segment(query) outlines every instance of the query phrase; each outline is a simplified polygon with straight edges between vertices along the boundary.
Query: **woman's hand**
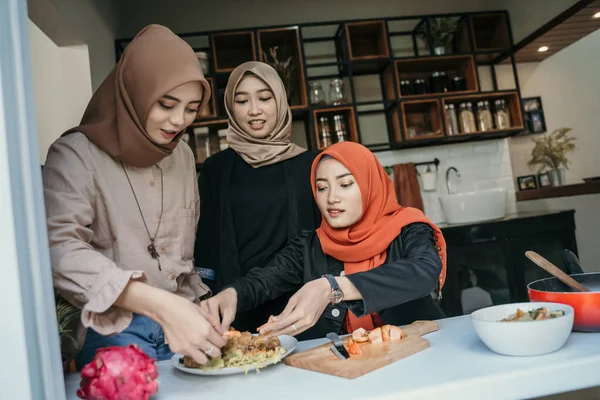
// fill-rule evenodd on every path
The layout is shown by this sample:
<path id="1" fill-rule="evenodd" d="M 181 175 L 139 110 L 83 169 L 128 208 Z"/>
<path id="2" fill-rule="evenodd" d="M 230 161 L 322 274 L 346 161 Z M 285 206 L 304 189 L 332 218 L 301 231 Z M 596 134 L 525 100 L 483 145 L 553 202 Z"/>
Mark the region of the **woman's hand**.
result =
<path id="1" fill-rule="evenodd" d="M 202 302 L 201 303 L 201 308 L 215 320 L 217 321 L 221 320 L 220 330 L 226 332 L 235 318 L 237 307 L 237 292 L 234 288 L 229 288 Z"/>
<path id="2" fill-rule="evenodd" d="M 274 322 L 268 323 L 261 327 L 260 333 L 271 336 L 286 335 L 296 335 L 314 326 L 323 313 L 329 301 L 329 297 L 331 293 L 331 287 L 326 278 L 320 278 L 307 283 L 297 292 L 292 296 L 283 312 L 278 316 L 274 318 Z"/>
<path id="3" fill-rule="evenodd" d="M 220 348 L 226 344 L 226 340 L 222 336 L 218 319 L 214 318 L 199 306 L 184 298 L 138 281 L 130 281 L 115 303 L 115 305 L 128 310 L 151 318 L 161 325 L 164 331 L 166 341 L 173 352 L 180 353 L 190 356 L 198 363 L 203 364 L 207 362 L 209 357 L 218 357 L 220 353 Z"/>
<path id="4" fill-rule="evenodd" d="M 162 327 L 164 331 L 166 341 L 171 351 L 191 356 L 194 360 L 200 364 L 205 364 L 211 358 L 221 356 L 220 348 L 226 344 L 226 340 L 222 335 L 218 319 L 215 319 L 199 306 L 181 297 L 174 295 L 170 302 L 165 304 L 164 312 L 160 312 L 157 316 L 157 321 Z"/>

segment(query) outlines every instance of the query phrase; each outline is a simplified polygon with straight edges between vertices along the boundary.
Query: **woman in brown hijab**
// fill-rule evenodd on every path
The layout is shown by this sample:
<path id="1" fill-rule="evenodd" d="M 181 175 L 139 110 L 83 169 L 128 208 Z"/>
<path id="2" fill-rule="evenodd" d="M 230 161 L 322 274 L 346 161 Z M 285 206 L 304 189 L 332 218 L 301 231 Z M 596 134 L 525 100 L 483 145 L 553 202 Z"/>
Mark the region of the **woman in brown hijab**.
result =
<path id="1" fill-rule="evenodd" d="M 210 293 L 193 268 L 194 235 L 199 215 L 199 200 L 196 185 L 194 158 L 189 147 L 180 141 L 181 136 L 207 102 L 210 95 L 209 87 L 191 47 L 165 27 L 151 24 L 142 30 L 126 48 L 120 60 L 92 97 L 79 126 L 68 131 L 51 146 L 43 172 L 44 190 L 51 261 L 55 288 L 70 302 L 81 309 L 81 324 L 87 328 L 85 342 L 76 359 L 78 369 L 90 361 L 98 348 L 116 345 L 136 344 L 154 359 L 169 359 L 173 351 L 187 354 L 203 364 L 209 356 L 216 356 L 224 342 L 218 324 L 195 304 Z"/>
<path id="2" fill-rule="evenodd" d="M 225 105 L 229 118 L 227 139 L 229 148 L 208 158 L 204 164 L 199 180 L 201 210 L 195 249 L 195 262 L 204 281 L 217 293 L 224 286 L 244 276 L 251 268 L 265 266 L 285 244 L 303 230 L 316 230 L 320 221 L 320 214 L 313 200 L 310 183 L 310 170 L 315 154 L 290 142 L 292 117 L 283 83 L 275 70 L 262 62 L 248 62 L 239 66 L 230 74 L 225 93 Z M 238 314 L 234 323 L 236 329 L 254 331 L 272 314 L 276 315 L 284 309 L 291 292 L 257 309 Z"/>

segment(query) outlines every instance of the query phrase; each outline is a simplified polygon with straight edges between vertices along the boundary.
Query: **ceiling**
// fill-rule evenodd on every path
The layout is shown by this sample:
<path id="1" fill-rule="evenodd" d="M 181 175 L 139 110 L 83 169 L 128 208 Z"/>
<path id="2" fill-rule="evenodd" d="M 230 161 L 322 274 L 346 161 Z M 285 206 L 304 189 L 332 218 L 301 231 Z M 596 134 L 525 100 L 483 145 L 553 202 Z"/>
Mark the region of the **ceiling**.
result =
<path id="1" fill-rule="evenodd" d="M 515 58 L 517 63 L 530 62 L 538 62 L 547 58 L 580 39 L 600 28 L 600 18 L 594 18 L 593 15 L 600 12 L 600 0 L 582 0 L 577 3 L 531 34 L 515 45 Z M 537 50 L 543 46 L 549 47 L 547 51 L 541 52 Z"/>

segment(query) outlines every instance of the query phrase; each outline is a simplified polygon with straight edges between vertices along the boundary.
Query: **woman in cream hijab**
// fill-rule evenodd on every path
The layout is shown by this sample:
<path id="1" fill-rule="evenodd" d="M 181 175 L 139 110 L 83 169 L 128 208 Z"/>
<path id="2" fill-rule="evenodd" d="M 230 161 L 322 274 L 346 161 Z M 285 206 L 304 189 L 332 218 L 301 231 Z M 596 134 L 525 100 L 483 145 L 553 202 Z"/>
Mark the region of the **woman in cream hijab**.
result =
<path id="1" fill-rule="evenodd" d="M 87 330 L 84 344 L 76 359 L 78 369 L 89 362 L 100 347 L 136 344 L 155 360 L 172 358 L 172 351 L 186 353 L 200 363 L 219 354 L 219 348 L 225 344 L 217 323 L 197 306 L 200 299 L 209 296 L 209 291 L 193 268 L 193 251 L 194 235 L 199 214 L 199 201 L 196 185 L 194 158 L 189 147 L 178 140 L 210 98 L 209 86 L 191 47 L 165 27 L 151 24 L 142 30 L 126 48 L 120 60 L 92 97 L 79 126 L 68 131 L 51 146 L 43 172 L 44 191 L 51 262 L 55 288 L 70 302 L 81 309 L 81 323 Z"/>
<path id="2" fill-rule="evenodd" d="M 230 76 L 225 93 L 225 106 L 229 117 L 228 138 L 229 148 L 208 158 L 203 166 L 199 181 L 201 204 L 201 214 L 196 240 L 195 261 L 205 282 L 217 293 L 226 285 L 244 276 L 251 268 L 265 266 L 274 255 L 301 231 L 316 229 L 320 220 L 320 215 L 312 197 L 310 182 L 310 170 L 315 154 L 290 142 L 292 117 L 283 83 L 275 70 L 269 65 L 259 62 L 247 62 L 236 68 Z M 268 316 L 282 311 L 292 292 L 288 293 L 258 309 L 238 314 L 234 325 L 236 329 L 253 331 L 267 320 Z"/>

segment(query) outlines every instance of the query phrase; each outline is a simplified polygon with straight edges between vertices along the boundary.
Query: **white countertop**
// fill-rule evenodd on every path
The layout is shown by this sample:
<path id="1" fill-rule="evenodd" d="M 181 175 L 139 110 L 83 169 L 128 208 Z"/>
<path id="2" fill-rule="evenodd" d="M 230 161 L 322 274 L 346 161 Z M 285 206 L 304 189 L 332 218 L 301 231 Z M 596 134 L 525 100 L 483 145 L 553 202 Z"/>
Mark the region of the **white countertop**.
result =
<path id="1" fill-rule="evenodd" d="M 572 333 L 564 347 L 552 354 L 532 357 L 512 357 L 499 355 L 489 350 L 479 339 L 474 330 L 469 315 L 439 321 L 439 331 L 425 335 L 430 340 L 431 348 L 353 380 L 346 379 L 278 364 L 264 369 L 258 374 L 252 373 L 219 377 L 207 377 L 191 375 L 175 370 L 170 361 L 158 362 L 160 389 L 154 399 L 222 399 L 226 400 L 273 399 L 401 399 L 474 399 L 483 397 L 487 400 L 500 399 L 523 399 L 591 387 L 600 386 L 600 333 Z M 78 374 L 69 374 L 66 379 L 67 399 L 77 399 L 76 393 L 80 379 Z M 297 351 L 301 351 L 325 342 L 325 340 L 313 340 L 299 343 Z"/>

